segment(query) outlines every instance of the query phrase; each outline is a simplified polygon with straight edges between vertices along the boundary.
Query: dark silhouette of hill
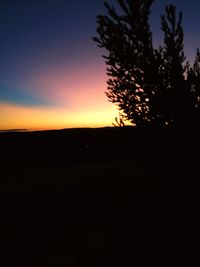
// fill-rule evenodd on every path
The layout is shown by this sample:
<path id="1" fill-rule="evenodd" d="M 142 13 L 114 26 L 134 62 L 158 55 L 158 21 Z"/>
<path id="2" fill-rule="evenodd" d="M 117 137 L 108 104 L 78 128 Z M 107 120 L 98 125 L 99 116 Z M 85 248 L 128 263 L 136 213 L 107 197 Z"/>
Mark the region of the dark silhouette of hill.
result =
<path id="1" fill-rule="evenodd" d="M 127 265 L 131 263 L 136 265 L 138 261 L 160 263 L 160 258 L 169 260 L 178 255 L 177 247 L 186 239 L 187 233 L 184 222 L 183 218 L 189 210 L 193 213 L 195 206 L 189 204 L 189 191 L 196 187 L 198 164 L 198 158 L 195 153 L 199 146 L 197 132 L 176 132 L 168 129 L 156 130 L 143 130 L 131 127 L 94 128 L 69 129 L 56 131 L 51 131 L 0 133 L 1 162 L 0 199 L 1 218 L 0 223 L 0 239 L 3 246 L 1 263 L 5 258 L 7 265 L 34 266 L 84 266 L 110 266 L 114 264 Z M 175 193 L 179 201 L 175 201 L 174 194 Z M 184 191 L 184 197 L 179 193 Z"/>
<path id="2" fill-rule="evenodd" d="M 5 132 L 24 132 L 28 130 L 26 129 L 6 129 L 8 130 L 4 129 L 6 130 L 0 130 L 0 133 Z"/>
<path id="3" fill-rule="evenodd" d="M 124 162 L 134 160 L 144 162 L 160 161 L 160 157 L 169 161 L 174 159 L 178 162 L 183 156 L 186 160 L 190 160 L 189 153 L 191 157 L 196 157 L 192 150 L 198 147 L 198 129 L 186 131 L 186 129 L 182 129 L 178 131 L 174 129 L 140 129 L 133 127 L 107 127 L 105 128 L 79 128 L 58 130 L 27 132 L 19 132 L 1 133 L 0 137 L 1 157 L 2 166 L 3 164 L 15 165 L 19 167 L 30 166 L 43 166 L 87 164 L 85 163 Z"/>
<path id="4" fill-rule="evenodd" d="M 81 179 L 86 180 L 87 176 L 95 181 L 95 177 L 108 179 L 120 174 L 123 178 L 123 171 L 130 180 L 135 170 L 136 165 L 144 178 L 138 178 L 138 183 L 143 183 L 141 180 L 149 181 L 149 185 L 159 187 L 160 183 L 164 183 L 164 187 L 171 184 L 183 184 L 190 175 L 190 180 L 195 182 L 196 172 L 198 172 L 198 157 L 195 151 L 199 150 L 199 135 L 197 130 L 184 131 L 183 128 L 179 131 L 172 129 L 141 129 L 133 127 L 108 127 L 106 128 L 79 128 L 48 131 L 24 132 L 18 132 L 0 133 L 0 139 L 1 155 L 0 155 L 2 179 L 1 180 L 1 190 L 14 190 L 21 186 L 26 191 L 25 183 L 31 191 L 31 181 L 36 181 L 35 185 L 38 191 L 43 182 L 42 190 L 48 187 L 49 180 L 52 185 L 51 189 L 56 189 L 56 180 L 69 181 L 75 181 Z M 56 179 L 56 171 L 59 175 Z M 66 171 L 68 174 L 66 178 Z"/>
<path id="5" fill-rule="evenodd" d="M 141 156 L 135 152 L 133 153 L 127 153 L 133 149 L 139 153 L 139 137 L 140 134 L 138 130 L 129 127 L 125 128 L 101 128 L 97 129 L 87 128 L 83 128 L 48 131 L 25 132 L 7 133 L 1 134 L 1 144 L 2 154 L 1 152 L 2 160 L 12 162 L 12 164 L 38 164 L 42 165 L 59 164 L 80 164 L 93 162 L 118 161 L 125 161 L 131 159 L 136 159 Z M 134 139 L 138 140 L 136 143 Z M 145 147 L 145 140 L 143 144 Z"/>

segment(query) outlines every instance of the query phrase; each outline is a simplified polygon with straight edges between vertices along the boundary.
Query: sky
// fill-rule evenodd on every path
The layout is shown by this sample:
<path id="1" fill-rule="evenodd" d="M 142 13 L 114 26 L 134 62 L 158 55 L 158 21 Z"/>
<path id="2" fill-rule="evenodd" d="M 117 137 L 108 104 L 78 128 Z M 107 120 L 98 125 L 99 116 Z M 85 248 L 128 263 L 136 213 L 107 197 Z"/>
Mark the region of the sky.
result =
<path id="1" fill-rule="evenodd" d="M 94 127 L 111 126 L 118 114 L 117 106 L 109 102 L 105 94 L 107 86 L 106 66 L 102 57 L 104 51 L 98 47 L 92 39 L 96 34 L 96 15 L 107 13 L 102 0 L 0 0 L 0 130 L 7 129 L 27 129 L 31 130 L 44 129 L 56 129 L 76 127 Z M 162 42 L 162 34 L 160 28 L 160 14 L 164 14 L 164 7 L 170 3 L 176 5 L 178 11 L 183 11 L 183 27 L 185 35 L 185 51 L 188 58 L 192 62 L 196 50 L 200 45 L 200 18 L 199 14 L 200 6 L 200 1 L 192 0 L 188 1 L 180 0 L 155 0 L 153 5 L 150 19 L 155 47 Z M 117 0 L 107 1 L 116 7 Z"/>

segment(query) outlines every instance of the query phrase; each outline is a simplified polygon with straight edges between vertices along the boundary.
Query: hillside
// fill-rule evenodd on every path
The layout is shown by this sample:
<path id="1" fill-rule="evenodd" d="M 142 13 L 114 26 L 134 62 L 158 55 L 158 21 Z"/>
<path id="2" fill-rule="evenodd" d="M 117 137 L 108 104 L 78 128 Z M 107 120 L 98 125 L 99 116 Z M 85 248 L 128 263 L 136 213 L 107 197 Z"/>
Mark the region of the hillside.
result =
<path id="1" fill-rule="evenodd" d="M 2 259 L 6 258 L 7 264 L 25 266 L 111 266 L 115 264 L 126 265 L 138 261 L 159 262 L 158 253 L 164 260 L 167 246 L 166 240 L 173 238 L 173 225 L 170 220 L 176 221 L 181 210 L 181 204 L 175 210 L 176 204 L 168 205 L 172 199 L 172 190 L 179 192 L 187 180 L 187 190 L 192 187 L 188 180 L 195 182 L 193 174 L 197 169 L 197 161 L 194 155 L 192 145 L 197 143 L 195 138 L 183 145 L 183 136 L 172 131 L 160 131 L 140 130 L 129 127 L 128 128 L 70 129 L 56 131 L 0 133 L 1 163 L 1 207 L 0 238 L 3 245 Z"/>
<path id="2" fill-rule="evenodd" d="M 136 129 L 133 127 L 118 128 L 110 127 L 106 128 L 80 128 L 50 131 L 22 132 L 0 133 L 0 146 L 1 150 L 0 157 L 2 167 L 1 168 L 3 177 L 9 176 L 9 172 L 11 172 L 9 180 L 12 179 L 13 171 L 17 177 L 21 176 L 25 169 L 29 172 L 29 176 L 26 180 L 30 180 L 33 173 L 38 170 L 42 173 L 48 181 L 48 175 L 56 171 L 61 175 L 62 170 L 68 168 L 71 176 L 81 168 L 81 173 L 86 168 L 87 170 L 97 168 L 97 177 L 99 172 L 98 167 L 112 168 L 114 173 L 116 168 L 126 163 L 130 166 L 132 161 L 133 166 L 137 165 L 146 177 L 152 178 L 152 176 L 159 178 L 168 176 L 171 171 L 180 171 L 179 167 L 185 167 L 184 161 L 188 166 L 195 163 L 191 168 L 195 167 L 196 162 L 195 149 L 198 149 L 198 133 L 185 133 L 167 129 L 159 130 Z M 42 176 L 37 173 L 37 176 Z M 44 168 L 46 172 L 44 175 Z"/>

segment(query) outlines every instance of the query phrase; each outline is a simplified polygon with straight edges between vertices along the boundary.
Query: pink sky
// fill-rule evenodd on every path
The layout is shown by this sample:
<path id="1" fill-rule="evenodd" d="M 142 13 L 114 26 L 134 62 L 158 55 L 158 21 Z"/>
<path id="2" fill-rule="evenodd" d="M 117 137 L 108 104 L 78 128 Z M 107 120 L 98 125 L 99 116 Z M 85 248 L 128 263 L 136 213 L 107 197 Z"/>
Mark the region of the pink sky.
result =
<path id="1" fill-rule="evenodd" d="M 75 65 L 72 69 L 68 70 L 64 68 L 57 70 L 51 67 L 47 66 L 40 70 L 39 72 L 35 71 L 23 81 L 24 88 L 30 88 L 30 93 L 41 99 L 53 103 L 49 106 L 29 106 L 12 103 L 0 102 L 1 117 L 0 122 L 0 129 L 11 129 L 15 128 L 36 129 L 53 129 L 73 127 L 94 127 L 111 126 L 114 119 L 118 114 L 117 107 L 108 101 L 104 92 L 106 91 L 106 82 L 105 65 L 103 63 L 95 64 L 91 63 L 87 65 Z M 39 88 L 34 90 L 31 88 Z"/>

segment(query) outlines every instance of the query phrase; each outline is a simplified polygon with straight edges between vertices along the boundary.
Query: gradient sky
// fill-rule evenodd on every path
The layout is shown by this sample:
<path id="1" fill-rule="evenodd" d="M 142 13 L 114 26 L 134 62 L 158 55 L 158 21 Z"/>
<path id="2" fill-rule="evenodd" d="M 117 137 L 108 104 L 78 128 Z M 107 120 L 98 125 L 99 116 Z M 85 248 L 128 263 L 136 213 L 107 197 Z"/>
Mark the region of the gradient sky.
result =
<path id="1" fill-rule="evenodd" d="M 105 9 L 101 0 L 1 0 L 0 5 L 0 129 L 24 128 L 29 129 L 49 129 L 73 127 L 94 127 L 111 125 L 118 113 L 117 107 L 108 101 L 105 95 L 107 80 L 104 61 L 101 57 L 103 50 L 98 48 L 92 40 L 92 36 L 95 36 L 96 22 L 96 15 L 105 13 Z M 182 10 L 184 18 L 183 25 L 185 36 L 185 50 L 189 60 L 193 60 L 194 53 L 200 45 L 200 1 L 192 0 L 188 1 L 180 0 L 156 0 L 152 6 L 151 23 L 155 46 L 163 41 L 160 29 L 160 14 L 163 14 L 165 5 L 171 3 L 175 4 L 178 10 Z M 108 3 L 117 3 L 113 0 Z"/>

